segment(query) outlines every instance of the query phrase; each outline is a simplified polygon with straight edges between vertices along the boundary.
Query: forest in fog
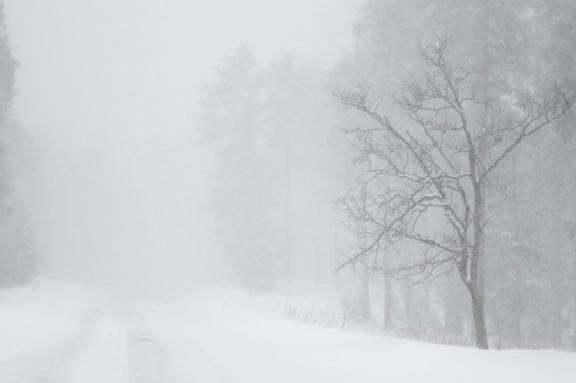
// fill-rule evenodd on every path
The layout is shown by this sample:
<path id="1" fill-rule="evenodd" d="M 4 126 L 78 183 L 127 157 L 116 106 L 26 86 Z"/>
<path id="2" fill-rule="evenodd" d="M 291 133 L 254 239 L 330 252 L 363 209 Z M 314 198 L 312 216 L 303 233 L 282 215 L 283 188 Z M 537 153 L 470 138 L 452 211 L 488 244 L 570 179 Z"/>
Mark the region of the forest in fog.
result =
<path id="1" fill-rule="evenodd" d="M 209 291 L 243 292 L 247 308 L 261 301 L 278 308 L 282 319 L 345 332 L 480 349 L 576 351 L 576 2 L 569 0 L 351 0 L 298 2 L 251 0 L 244 3 L 219 0 L 210 5 L 178 0 L 71 1 L 0 0 L 0 309 L 11 292 L 29 288 L 39 292 L 52 281 L 102 290 L 121 300 L 180 299 L 190 302 Z M 106 310 L 93 309 L 90 318 Z M 154 337 L 137 335 L 147 343 Z"/>
<path id="2" fill-rule="evenodd" d="M 488 346 L 486 337 L 475 338 L 476 331 L 487 332 L 493 347 L 532 347 L 573 348 L 576 340 L 576 255 L 575 225 L 576 140 L 573 123 L 576 5 L 566 1 L 363 1 L 353 28 L 355 45 L 328 71 L 286 55 L 264 67 L 243 49 L 222 64 L 218 80 L 208 88 L 204 101 L 203 140 L 214 148 L 215 158 L 207 205 L 213 213 L 213 225 L 231 272 L 242 286 L 260 294 L 295 283 L 328 282 L 342 297 L 343 309 L 350 318 L 398 335 L 439 342 Z"/>

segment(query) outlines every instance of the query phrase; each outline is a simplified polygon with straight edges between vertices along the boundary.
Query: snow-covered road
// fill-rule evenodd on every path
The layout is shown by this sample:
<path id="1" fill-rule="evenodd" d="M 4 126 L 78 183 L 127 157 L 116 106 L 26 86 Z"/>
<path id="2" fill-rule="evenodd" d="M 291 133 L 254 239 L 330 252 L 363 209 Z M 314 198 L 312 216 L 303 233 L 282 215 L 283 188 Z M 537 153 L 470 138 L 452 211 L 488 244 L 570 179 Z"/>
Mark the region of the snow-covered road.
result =
<path id="1" fill-rule="evenodd" d="M 250 298 L 237 294 L 216 294 L 196 301 L 128 303 L 110 299 L 86 290 L 71 290 L 67 287 L 47 284 L 37 289 L 28 288 L 0 292 L 0 301 L 0 383 L 310 383 L 443 382 L 565 383 L 576 381 L 576 354 L 551 351 L 516 351 L 490 352 L 375 337 L 310 326 L 285 320 L 273 313 L 257 309 Z"/>

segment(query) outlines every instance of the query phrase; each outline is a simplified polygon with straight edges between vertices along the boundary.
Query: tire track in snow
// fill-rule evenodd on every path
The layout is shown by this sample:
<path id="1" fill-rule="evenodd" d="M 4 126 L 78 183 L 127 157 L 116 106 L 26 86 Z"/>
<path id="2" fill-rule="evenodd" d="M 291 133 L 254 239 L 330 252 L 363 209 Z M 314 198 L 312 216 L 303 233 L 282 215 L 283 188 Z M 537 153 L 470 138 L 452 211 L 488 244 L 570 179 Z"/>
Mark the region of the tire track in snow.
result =
<path id="1" fill-rule="evenodd" d="M 186 382 L 196 383 L 237 383 L 226 371 L 222 364 L 205 351 L 200 348 L 193 346 L 192 341 L 187 346 L 187 350 L 186 357 L 188 374 L 186 374 L 191 379 Z"/>
<path id="2" fill-rule="evenodd" d="M 89 343 L 100 316 L 100 312 L 94 309 L 79 320 L 80 325 L 66 338 L 62 340 L 62 343 L 56 348 L 51 350 L 51 354 L 42 359 L 35 360 L 33 363 L 35 368 L 31 371 L 32 375 L 26 379 L 26 382 L 33 383 L 43 382 L 44 383 L 67 383 L 68 381 L 66 374 L 78 354 L 81 353 L 86 344 Z"/>
<path id="3" fill-rule="evenodd" d="M 172 316 L 158 320 L 156 310 L 136 306 L 125 311 L 125 318 L 129 329 L 128 338 L 128 353 L 130 354 L 129 383 L 238 383 L 228 374 L 224 365 L 215 357 L 204 349 L 197 338 L 191 336 L 184 331 L 179 331 L 180 327 L 177 321 L 173 327 Z M 193 326 L 191 322 L 184 327 Z"/>
<path id="4" fill-rule="evenodd" d="M 130 336 L 129 343 L 129 348 L 131 363 L 129 374 L 129 383 L 165 383 L 163 365 L 163 353 L 159 343 L 154 337 L 142 331 L 137 331 Z"/>

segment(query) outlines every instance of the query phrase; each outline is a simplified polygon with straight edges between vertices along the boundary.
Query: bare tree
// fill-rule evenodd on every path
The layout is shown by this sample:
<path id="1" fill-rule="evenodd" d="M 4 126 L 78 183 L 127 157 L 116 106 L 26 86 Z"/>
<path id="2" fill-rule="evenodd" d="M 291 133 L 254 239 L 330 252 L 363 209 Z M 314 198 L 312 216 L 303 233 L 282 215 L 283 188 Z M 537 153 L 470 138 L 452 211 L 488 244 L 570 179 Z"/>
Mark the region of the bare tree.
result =
<path id="1" fill-rule="evenodd" d="M 529 138 L 566 114 L 574 106 L 575 98 L 573 92 L 555 85 L 544 91 L 530 91 L 519 89 L 502 82 L 489 92 L 485 92 L 485 76 L 478 69 L 452 66 L 447 58 L 447 42 L 441 39 L 436 45 L 421 48 L 421 55 L 426 71 L 421 80 L 407 83 L 403 94 L 394 99 L 406 118 L 395 124 L 381 112 L 383 101 L 367 85 L 338 92 L 337 97 L 344 106 L 359 113 L 363 120 L 350 131 L 363 176 L 358 184 L 342 202 L 359 242 L 359 247 L 340 267 L 352 265 L 361 260 L 369 260 L 373 270 L 399 277 L 409 277 L 416 282 L 445 275 L 456 269 L 471 299 L 477 347 L 488 349 L 482 282 L 489 194 L 496 181 L 493 176 L 505 160 Z M 401 262 L 388 267 L 391 254 L 400 254 Z M 487 99 L 486 94 L 499 95 Z"/>

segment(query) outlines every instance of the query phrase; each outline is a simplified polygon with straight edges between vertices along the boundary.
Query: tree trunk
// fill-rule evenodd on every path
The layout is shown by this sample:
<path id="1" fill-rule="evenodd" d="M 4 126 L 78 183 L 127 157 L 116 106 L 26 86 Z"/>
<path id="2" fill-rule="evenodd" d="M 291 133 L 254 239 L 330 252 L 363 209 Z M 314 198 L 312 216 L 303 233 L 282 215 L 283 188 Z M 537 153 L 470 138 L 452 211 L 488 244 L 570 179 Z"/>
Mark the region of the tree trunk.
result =
<path id="1" fill-rule="evenodd" d="M 477 347 L 481 349 L 489 349 L 485 312 L 485 305 L 483 289 L 479 284 L 479 260 L 483 255 L 483 246 L 478 245 L 483 241 L 483 230 L 481 226 L 476 226 L 476 223 L 482 221 L 478 218 L 475 218 L 475 224 L 476 228 L 475 239 L 470 259 L 470 267 L 458 267 L 459 275 L 463 284 L 465 285 L 471 299 L 472 313 L 475 331 L 475 342 Z"/>
<path id="2" fill-rule="evenodd" d="M 483 182 L 475 180 L 474 185 L 474 211 L 473 222 L 474 234 L 470 258 L 469 278 L 466 274 L 464 281 L 471 297 L 472 308 L 476 337 L 476 346 L 481 349 L 488 349 L 488 344 L 484 303 L 485 305 L 484 281 L 485 235 L 484 231 L 485 219 L 485 186 Z M 473 175 L 476 179 L 476 174 Z"/>
<path id="3" fill-rule="evenodd" d="M 574 254 L 573 263 L 573 273 L 574 271 L 573 279 L 574 283 L 573 302 L 573 311 L 574 309 L 573 316 L 574 324 L 573 331 L 574 331 L 573 336 L 573 347 L 575 351 L 576 349 L 576 254 Z"/>
<path id="4" fill-rule="evenodd" d="M 420 322 L 420 333 L 424 335 L 429 335 L 427 334 L 431 320 L 430 316 L 431 296 L 431 284 L 423 285 L 424 289 L 423 288 L 422 316 Z"/>
<path id="5" fill-rule="evenodd" d="M 391 280 L 389 276 L 385 275 L 384 278 L 384 330 L 391 331 L 393 327 L 392 300 L 392 285 Z"/>
<path id="6" fill-rule="evenodd" d="M 360 274 L 360 282 L 361 286 L 360 297 L 360 305 L 359 309 L 360 319 L 366 322 L 371 321 L 371 315 L 370 282 L 370 270 L 368 266 L 364 265 L 362 271 Z"/>
<path id="7" fill-rule="evenodd" d="M 413 292 L 412 288 L 403 283 L 402 285 L 404 302 L 404 323 L 403 327 L 411 334 L 414 334 L 414 326 L 415 320 L 412 308 L 413 304 L 413 295 L 412 297 Z"/>
<path id="8" fill-rule="evenodd" d="M 477 288 L 473 286 L 468 284 L 467 286 L 471 298 L 472 306 L 472 310 L 474 322 L 476 339 L 476 346 L 481 349 L 489 349 L 485 317 L 484 302 L 484 298 L 481 292 Z"/>

